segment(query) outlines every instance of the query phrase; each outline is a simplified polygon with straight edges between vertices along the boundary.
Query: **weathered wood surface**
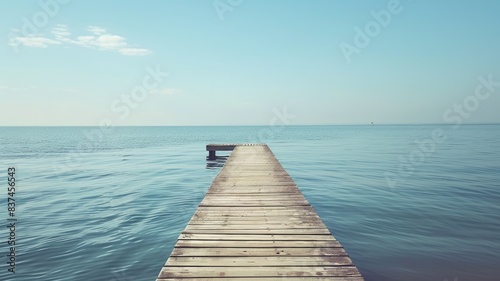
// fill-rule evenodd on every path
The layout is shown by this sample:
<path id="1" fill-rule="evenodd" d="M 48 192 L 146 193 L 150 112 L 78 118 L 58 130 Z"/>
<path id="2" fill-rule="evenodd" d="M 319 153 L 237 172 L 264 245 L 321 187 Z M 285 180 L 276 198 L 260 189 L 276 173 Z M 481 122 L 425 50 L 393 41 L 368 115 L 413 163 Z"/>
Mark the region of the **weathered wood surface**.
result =
<path id="1" fill-rule="evenodd" d="M 159 274 L 157 281 L 173 280 L 196 281 L 208 280 L 269 281 L 285 280 L 346 281 L 363 281 L 363 278 L 341 245 L 331 234 L 290 177 L 266 145 L 235 145 L 234 150 L 215 179 L 186 228 L 181 234 L 169 258 Z"/>
<path id="2" fill-rule="evenodd" d="M 206 151 L 230 151 L 234 150 L 234 148 L 238 145 L 236 144 L 210 144 L 206 145 Z"/>

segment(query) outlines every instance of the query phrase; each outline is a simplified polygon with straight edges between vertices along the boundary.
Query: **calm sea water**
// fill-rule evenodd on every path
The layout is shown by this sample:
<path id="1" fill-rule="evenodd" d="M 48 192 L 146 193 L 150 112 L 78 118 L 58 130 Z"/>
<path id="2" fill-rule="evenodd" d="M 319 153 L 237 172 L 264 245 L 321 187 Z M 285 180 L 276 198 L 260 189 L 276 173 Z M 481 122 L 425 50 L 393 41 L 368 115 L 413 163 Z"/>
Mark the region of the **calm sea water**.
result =
<path id="1" fill-rule="evenodd" d="M 456 281 L 500 281 L 500 125 L 467 125 L 456 129 L 443 125 L 415 126 L 290 126 L 279 129 L 264 127 L 117 127 L 101 138 L 97 128 L 73 127 L 0 128 L 0 170 L 4 172 L 0 202 L 1 223 L 0 240 L 7 240 L 7 167 L 17 167 L 17 263 L 15 275 L 8 273 L 6 264 L 8 247 L 4 241 L 0 245 L 0 280 L 144 281 L 155 279 L 171 251 L 180 232 L 186 225 L 219 169 L 207 169 L 205 144 L 215 142 L 266 142 L 335 236 L 345 247 L 367 281 L 389 280 Z M 419 148 L 414 142 L 431 138 L 434 130 L 443 130 L 447 138 Z"/>

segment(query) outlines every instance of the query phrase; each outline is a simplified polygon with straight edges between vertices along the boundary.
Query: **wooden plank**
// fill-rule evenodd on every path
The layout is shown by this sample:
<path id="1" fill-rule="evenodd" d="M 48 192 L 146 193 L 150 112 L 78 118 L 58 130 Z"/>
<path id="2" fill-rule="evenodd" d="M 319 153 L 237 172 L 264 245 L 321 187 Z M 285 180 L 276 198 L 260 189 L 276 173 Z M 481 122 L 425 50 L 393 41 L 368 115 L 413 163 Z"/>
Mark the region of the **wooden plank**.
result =
<path id="1" fill-rule="evenodd" d="M 227 219 L 234 219 L 238 218 L 243 219 L 254 220 L 258 219 L 265 220 L 276 220 L 280 219 L 291 220 L 298 220 L 300 219 L 305 220 L 315 218 L 319 219 L 319 216 L 315 212 L 308 210 L 303 210 L 293 209 L 287 210 L 273 209 L 277 206 L 271 206 L 267 209 L 257 209 L 254 207 L 245 206 L 247 207 L 240 206 L 242 207 L 227 208 L 223 211 L 219 211 L 221 207 L 211 206 L 213 207 L 207 207 L 203 210 L 198 210 L 193 217 L 192 220 L 203 219 L 209 219 L 211 218 L 218 219 L 222 218 Z M 306 208 L 311 206 L 293 206 L 296 207 L 302 207 Z M 205 207 L 200 205 L 199 209 Z"/>
<path id="2" fill-rule="evenodd" d="M 291 206 L 289 205 L 296 206 L 308 206 L 310 205 L 307 200 L 303 199 L 290 199 L 286 200 L 280 199 L 275 200 L 257 199 L 251 199 L 253 198 L 247 199 L 244 198 L 240 199 L 231 199 L 219 198 L 217 199 L 213 198 L 208 199 L 204 199 L 200 204 L 202 206 L 209 205 L 207 206 L 214 205 L 218 205 L 222 204 L 225 206 L 230 206 L 235 205 L 233 206 L 238 207 L 241 205 L 247 205 L 249 204 L 255 206 Z"/>
<path id="3" fill-rule="evenodd" d="M 233 150 L 231 154 L 210 187 L 187 226 L 181 233 L 169 258 L 161 270 L 157 280 L 210 281 L 226 280 L 251 281 L 305 280 L 326 281 L 365 281 L 342 246 L 333 236 L 271 151 L 266 145 L 251 145 L 247 146 L 235 145 L 211 145 L 210 150 Z"/>
<path id="4" fill-rule="evenodd" d="M 192 218 L 192 220 L 199 220 L 210 219 L 214 220 L 227 219 L 233 220 L 237 219 L 242 220 L 262 220 L 266 221 L 277 220 L 281 221 L 286 220 L 291 220 L 300 221 L 298 220 L 320 219 L 317 214 L 306 211 L 298 212 L 300 211 L 292 211 L 288 212 L 282 211 L 276 211 L 272 214 L 268 214 L 262 213 L 258 214 L 238 212 L 227 212 L 223 214 L 220 214 L 216 212 L 204 211 L 206 212 L 197 212 Z"/>
<path id="5" fill-rule="evenodd" d="M 259 229 L 229 229 L 225 228 L 215 229 L 194 229 L 186 229 L 182 231 L 182 233 L 203 234 L 331 234 L 328 229 L 324 228 L 293 228 L 269 229 L 265 228 Z"/>
<path id="6" fill-rule="evenodd" d="M 252 186 L 245 188 L 223 187 L 219 186 L 214 188 L 210 188 L 206 194 L 227 194 L 225 193 L 235 194 L 258 193 L 256 194 L 271 193 L 275 193 L 279 192 L 285 195 L 284 193 L 296 194 L 297 192 L 296 188 L 289 186 L 273 186 L 272 187 Z"/>
<path id="7" fill-rule="evenodd" d="M 313 216 L 317 217 L 316 213 L 306 210 L 292 210 L 288 211 L 284 210 L 273 210 L 275 211 L 270 210 L 269 213 L 265 213 L 265 211 L 255 211 L 250 208 L 252 207 L 239 207 L 242 209 L 247 209 L 247 212 L 242 211 L 242 210 L 226 211 L 223 213 L 219 213 L 216 211 L 199 211 L 195 213 L 195 217 L 201 217 L 201 218 L 213 216 L 228 217 L 262 217 L 260 218 L 283 217 L 297 218 L 304 217 Z M 280 207 L 278 206 L 269 206 L 272 207 Z M 202 205 L 198 208 L 203 207 Z M 212 207 L 215 208 L 220 208 L 218 207 Z M 301 207 L 300 205 L 296 207 Z M 302 207 L 307 207 L 306 205 Z"/>
<path id="8" fill-rule="evenodd" d="M 236 144 L 231 145 L 223 144 L 218 145 L 216 144 L 210 144 L 206 146 L 206 151 L 232 151 L 236 146 Z"/>
<path id="9" fill-rule="evenodd" d="M 258 186 L 262 187 L 263 186 L 267 187 L 282 186 L 288 186 L 293 185 L 294 182 L 290 180 L 282 181 L 265 181 L 257 179 L 253 180 L 245 179 L 241 179 L 243 180 L 234 180 L 220 181 L 217 186 L 224 187 L 233 187 L 233 188 L 237 186 L 249 186 L 253 187 Z"/>
<path id="10" fill-rule="evenodd" d="M 272 223 L 260 224 L 257 226 L 251 222 L 247 222 L 246 224 L 241 223 L 223 222 L 209 221 L 205 221 L 207 222 L 190 223 L 186 230 L 193 229 L 247 229 L 281 229 L 286 228 L 297 229 L 310 228 L 321 229 L 326 228 L 322 222 L 315 222 L 293 223 Z"/>
<path id="11" fill-rule="evenodd" d="M 265 176 L 275 176 L 273 177 L 280 176 L 289 176 L 289 174 L 284 170 L 275 168 L 273 171 L 260 169 L 258 170 L 238 169 L 237 171 L 236 169 L 231 171 L 231 175 L 233 175 L 236 177 L 247 177 L 252 176 L 250 177 L 260 176 L 258 177 Z M 223 177 L 227 174 L 222 174 L 216 177 L 219 177 L 217 178 Z"/>
<path id="12" fill-rule="evenodd" d="M 294 212 L 290 212 L 286 213 L 282 212 L 276 213 L 272 215 L 263 215 L 261 216 L 253 214 L 235 213 L 217 214 L 213 212 L 205 212 L 203 213 L 199 213 L 192 217 L 190 223 L 196 224 L 203 223 L 203 221 L 220 221 L 241 224 L 245 224 L 245 221 L 249 221 L 254 224 L 259 222 L 260 223 L 272 222 L 281 223 L 298 223 L 296 224 L 315 222 L 321 222 L 321 220 L 317 215 L 310 213 L 303 212 L 301 215 L 294 215 Z"/>
<path id="13" fill-rule="evenodd" d="M 232 219 L 220 219 L 216 220 L 208 218 L 209 219 L 193 219 L 188 223 L 195 225 L 201 224 L 218 225 L 226 225 L 224 224 L 233 225 L 254 225 L 259 224 L 268 226 L 274 224 L 282 224 L 284 223 L 289 224 L 293 224 L 302 225 L 309 224 L 316 225 L 321 224 L 321 220 L 317 219 L 305 220 L 307 219 L 287 220 L 278 220 L 280 219 L 272 220 L 267 220 L 260 218 L 256 217 L 255 219 L 250 219 L 246 218 L 242 220 L 239 219 L 239 217 L 235 217 Z"/>
<path id="14" fill-rule="evenodd" d="M 271 214 L 259 213 L 258 214 L 239 212 L 228 212 L 221 214 L 214 212 L 206 211 L 204 212 L 197 212 L 192 218 L 192 220 L 202 220 L 206 219 L 217 220 L 224 220 L 228 219 L 233 220 L 239 219 L 240 220 L 258 220 L 262 221 L 281 220 L 279 221 L 288 220 L 299 221 L 303 220 L 316 219 L 321 220 L 317 214 L 306 211 L 275 211 Z"/>
<path id="15" fill-rule="evenodd" d="M 212 217 L 223 218 L 228 219 L 237 217 L 253 219 L 256 218 L 269 219 L 273 219 L 277 220 L 280 219 L 289 220 L 293 220 L 306 219 L 314 217 L 319 219 L 319 217 L 316 213 L 309 211 L 305 210 L 301 211 L 296 210 L 284 211 L 279 211 L 277 210 L 267 214 L 263 212 L 253 213 L 249 209 L 249 213 L 233 211 L 233 212 L 228 211 L 223 213 L 218 213 L 215 211 L 197 211 L 193 217 L 193 219 L 201 218 L 200 219 Z"/>
<path id="16" fill-rule="evenodd" d="M 216 178 L 220 181 L 225 180 L 246 180 L 250 177 L 258 178 L 258 180 L 262 180 L 262 181 L 266 180 L 281 181 L 285 180 L 290 181 L 292 181 L 292 179 L 285 171 L 281 171 L 273 172 L 264 171 L 259 173 L 255 172 L 250 173 L 248 172 L 239 172 L 237 173 L 231 172 L 231 176 L 227 176 L 227 174 L 224 174 Z"/>
<path id="17" fill-rule="evenodd" d="M 257 197 L 249 196 L 243 196 L 239 198 L 234 197 L 218 196 L 208 196 L 201 202 L 208 202 L 206 203 L 213 202 L 245 202 L 249 203 L 254 202 L 260 202 L 271 201 L 267 203 L 286 202 L 295 203 L 299 202 L 300 203 L 308 203 L 306 199 L 302 197 L 294 197 L 288 198 L 278 197 L 274 197 L 270 196 L 270 197 L 261 196 Z"/>
<path id="18" fill-rule="evenodd" d="M 172 256 L 234 256 L 232 257 L 251 256 L 257 257 L 264 256 L 303 256 L 307 257 L 316 256 L 346 256 L 347 254 L 344 249 L 340 247 L 328 247 L 306 248 L 286 248 L 284 247 L 280 248 L 276 247 L 266 248 L 212 248 L 208 247 L 204 248 L 185 248 L 175 247 L 171 255 Z"/>
<path id="19" fill-rule="evenodd" d="M 310 206 L 300 206 L 302 207 L 294 206 L 274 206 L 276 207 L 268 206 L 260 206 L 240 208 L 215 207 L 205 207 L 201 206 L 197 208 L 197 212 L 206 212 L 229 213 L 235 213 L 239 212 L 250 213 L 256 213 L 263 212 L 261 213 L 284 212 L 313 212 L 315 213 L 314 209 Z"/>
<path id="20" fill-rule="evenodd" d="M 239 207 L 258 206 L 286 206 L 290 204 L 291 203 L 283 202 L 265 202 L 247 203 L 221 202 L 219 203 L 201 203 L 200 206 L 204 206 L 225 207 Z M 305 202 L 299 203 L 300 202 L 293 204 L 296 206 L 308 206 L 309 204 Z"/>
<path id="21" fill-rule="evenodd" d="M 235 278 L 244 277 L 288 277 L 292 276 L 303 277 L 335 277 L 356 276 L 360 276 L 360 274 L 354 266 L 346 266 L 296 267 L 287 266 L 273 267 L 214 267 L 210 266 L 202 267 L 185 267 L 167 266 L 162 269 L 159 277 L 165 277 L 169 278 L 173 277 L 180 278 L 187 278 L 200 277 L 204 278 L 227 277 Z"/>
<path id="22" fill-rule="evenodd" d="M 190 223 L 209 222 L 213 222 L 215 223 L 220 221 L 225 222 L 230 221 L 235 223 L 246 224 L 252 224 L 270 222 L 276 223 L 285 222 L 298 222 L 296 223 L 315 221 L 322 221 L 318 216 L 255 216 L 251 217 L 247 216 L 243 217 L 244 216 L 219 216 L 214 214 L 212 215 L 208 215 L 202 216 L 198 215 L 192 217 Z"/>
<path id="23" fill-rule="evenodd" d="M 298 235 L 284 234 L 278 235 L 262 234 L 260 235 L 238 234 L 181 234 L 178 239 L 191 240 L 212 240 L 229 241 L 233 240 L 240 241 L 261 241 L 259 240 L 268 241 L 335 241 L 334 237 L 330 235 L 326 234 L 308 235 Z"/>
<path id="24" fill-rule="evenodd" d="M 307 201 L 302 195 L 296 195 L 292 194 L 287 197 L 271 195 L 243 195 L 239 196 L 221 195 L 208 195 L 203 199 L 206 201 L 262 201 Z"/>
<path id="25" fill-rule="evenodd" d="M 248 230 L 285 229 L 325 229 L 324 224 L 314 223 L 300 225 L 292 224 L 285 224 L 265 225 L 243 224 L 231 224 L 227 223 L 228 224 L 190 224 L 184 229 L 188 231 L 197 229 L 200 230 L 204 229 L 205 230 L 223 229 L 228 230 L 241 230 L 245 229 Z"/>
<path id="26" fill-rule="evenodd" d="M 274 267 L 286 265 L 287 266 L 352 266 L 353 264 L 350 258 L 346 256 L 325 256 L 303 257 L 272 256 L 255 258 L 253 257 L 243 256 L 245 257 L 170 257 L 165 266 L 179 266 L 183 267 L 194 266 L 210 266 L 233 267 L 247 267 L 251 266 L 268 267 Z"/>
<path id="27" fill-rule="evenodd" d="M 364 281 L 363 277 L 358 276 L 344 277 L 313 277 L 291 276 L 287 276 L 285 280 L 302 281 Z M 237 281 L 283 281 L 283 277 L 244 277 L 242 278 L 238 278 Z M 182 278 L 181 281 L 215 281 L 213 280 L 230 281 L 228 280 L 234 281 L 234 277 L 219 277 L 213 278 Z M 180 279 L 174 278 L 170 278 L 164 277 L 166 278 L 159 278 L 156 280 L 169 281 L 177 281 Z"/>
<path id="28" fill-rule="evenodd" d="M 236 199 L 234 200 L 243 199 L 266 199 L 270 200 L 291 199 L 304 199 L 305 197 L 301 194 L 297 192 L 296 192 L 292 194 L 284 194 L 275 192 L 271 193 L 262 194 L 258 193 L 240 193 L 234 194 L 227 192 L 223 194 L 218 194 L 216 195 L 208 193 L 206 194 L 205 198 L 214 199 L 220 198 L 229 199 Z"/>
<path id="29" fill-rule="evenodd" d="M 337 240 L 329 241 L 224 241 L 222 244 L 220 241 L 208 240 L 181 240 L 183 239 L 177 241 L 176 247 L 189 247 L 194 248 L 203 247 L 209 247 L 211 248 L 215 247 L 244 248 L 250 247 L 267 248 L 273 248 L 277 247 L 292 248 L 313 248 L 318 247 L 322 248 L 327 247 L 341 247 L 341 244 Z"/>
<path id="30" fill-rule="evenodd" d="M 288 194 L 294 195 L 295 194 L 299 194 L 295 187 L 287 186 L 275 186 L 271 188 L 267 187 L 266 188 L 262 187 L 257 187 L 253 187 L 243 188 L 225 187 L 227 188 L 220 187 L 216 187 L 211 189 L 207 191 L 207 195 L 240 195 L 238 194 L 245 195 L 249 194 L 262 195 L 274 195 L 279 194 L 285 196 Z"/>
<path id="31" fill-rule="evenodd" d="M 228 280 L 235 281 L 235 280 L 240 281 L 279 281 L 288 280 L 299 281 L 297 280 L 304 281 L 361 281 L 365 280 L 361 276 L 339 277 L 303 277 L 297 276 L 275 277 L 239 277 L 236 279 L 232 277 L 227 277 L 220 277 L 210 278 L 196 277 L 194 278 L 184 278 L 180 279 L 174 278 L 159 278 L 156 280 L 161 281 L 181 280 L 184 281 L 210 281 L 219 280 L 224 281 Z"/>
<path id="32" fill-rule="evenodd" d="M 288 202 L 292 203 L 297 202 L 308 202 L 304 197 L 297 197 L 292 194 L 290 198 L 283 197 L 267 196 L 243 196 L 239 197 L 227 196 L 207 196 L 202 200 L 205 202 L 260 202 L 266 201 L 277 202 Z"/>

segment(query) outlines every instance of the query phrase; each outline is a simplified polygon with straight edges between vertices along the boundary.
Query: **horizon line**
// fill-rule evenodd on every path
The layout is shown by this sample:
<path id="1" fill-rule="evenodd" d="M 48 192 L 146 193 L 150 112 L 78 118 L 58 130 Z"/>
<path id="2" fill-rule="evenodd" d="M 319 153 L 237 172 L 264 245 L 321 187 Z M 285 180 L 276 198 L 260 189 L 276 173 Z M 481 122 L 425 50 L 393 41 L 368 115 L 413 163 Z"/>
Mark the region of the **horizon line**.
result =
<path id="1" fill-rule="evenodd" d="M 310 126 L 406 126 L 412 125 L 415 126 L 426 126 L 433 125 L 431 126 L 440 125 L 449 126 L 453 126 L 456 124 L 444 123 L 372 123 L 340 123 L 336 124 L 300 124 L 282 125 L 279 127 L 287 127 Z M 114 125 L 109 127 L 267 127 L 271 125 L 260 125 Z M 100 127 L 102 126 L 96 125 L 0 125 L 0 127 Z M 500 122 L 483 122 L 479 123 L 464 123 L 460 125 L 500 125 Z"/>

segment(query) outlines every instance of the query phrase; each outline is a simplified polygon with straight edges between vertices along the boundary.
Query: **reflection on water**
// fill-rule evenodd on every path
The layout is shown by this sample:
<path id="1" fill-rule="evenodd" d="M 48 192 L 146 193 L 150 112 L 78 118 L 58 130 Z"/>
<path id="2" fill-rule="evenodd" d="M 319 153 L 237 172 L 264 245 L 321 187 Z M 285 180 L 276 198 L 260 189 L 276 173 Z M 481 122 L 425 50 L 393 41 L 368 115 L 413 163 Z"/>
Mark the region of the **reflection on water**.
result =
<path id="1" fill-rule="evenodd" d="M 222 167 L 229 157 L 230 156 L 216 156 L 216 159 L 214 160 L 209 160 L 207 155 L 206 160 L 206 169 L 217 169 Z"/>

